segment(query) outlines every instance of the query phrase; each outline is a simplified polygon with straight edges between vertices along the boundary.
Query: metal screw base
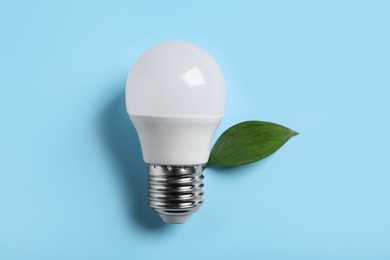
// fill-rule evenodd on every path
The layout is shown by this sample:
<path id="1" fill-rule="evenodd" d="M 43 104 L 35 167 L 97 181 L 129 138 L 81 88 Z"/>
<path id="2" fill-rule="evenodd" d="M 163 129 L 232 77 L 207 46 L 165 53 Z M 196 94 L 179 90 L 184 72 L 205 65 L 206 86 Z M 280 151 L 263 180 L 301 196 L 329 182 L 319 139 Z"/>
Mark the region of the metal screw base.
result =
<path id="1" fill-rule="evenodd" d="M 169 224 L 180 224 L 185 222 L 191 214 L 198 210 L 203 202 L 203 169 L 203 165 L 183 166 L 149 165 L 148 169 L 149 177 L 149 205 L 156 211 L 157 211 L 164 221 Z"/>

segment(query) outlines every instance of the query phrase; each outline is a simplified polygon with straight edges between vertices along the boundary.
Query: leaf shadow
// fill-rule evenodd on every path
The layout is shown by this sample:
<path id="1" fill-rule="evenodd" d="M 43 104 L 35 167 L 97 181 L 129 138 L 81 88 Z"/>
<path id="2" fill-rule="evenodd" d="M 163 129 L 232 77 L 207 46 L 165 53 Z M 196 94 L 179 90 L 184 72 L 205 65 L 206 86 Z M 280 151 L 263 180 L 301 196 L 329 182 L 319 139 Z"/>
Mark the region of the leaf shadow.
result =
<path id="1" fill-rule="evenodd" d="M 268 161 L 272 155 L 255 162 L 242 165 L 226 167 L 211 165 L 206 168 L 209 169 L 213 172 L 217 174 L 230 175 L 236 175 L 238 171 L 240 175 L 241 174 L 250 174 L 255 170 L 257 171 L 263 167 L 264 167 L 264 165 L 268 163 Z"/>
<path id="2" fill-rule="evenodd" d="M 139 226 L 147 230 L 156 231 L 168 226 L 160 218 L 157 213 L 152 210 L 148 205 L 147 195 L 148 183 L 147 167 L 142 158 L 142 154 L 137 133 L 126 112 L 125 101 L 125 92 L 123 91 L 109 101 L 101 113 L 99 119 L 99 129 L 103 143 L 107 149 L 116 168 L 115 174 L 117 175 L 122 191 L 127 214 L 129 218 L 139 224 Z"/>

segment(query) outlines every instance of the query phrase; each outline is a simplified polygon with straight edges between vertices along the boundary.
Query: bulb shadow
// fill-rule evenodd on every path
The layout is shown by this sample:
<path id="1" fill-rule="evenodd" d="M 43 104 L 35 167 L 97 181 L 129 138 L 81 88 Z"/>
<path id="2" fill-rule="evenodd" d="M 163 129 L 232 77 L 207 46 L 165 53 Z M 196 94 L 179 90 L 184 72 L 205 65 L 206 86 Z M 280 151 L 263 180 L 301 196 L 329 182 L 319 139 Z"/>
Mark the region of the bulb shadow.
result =
<path id="1" fill-rule="evenodd" d="M 142 158 L 142 154 L 138 137 L 134 126 L 132 125 L 126 112 L 125 103 L 125 95 L 124 91 L 108 102 L 104 108 L 99 118 L 99 128 L 103 142 L 117 167 L 115 173 L 122 189 L 126 210 L 131 220 L 139 224 L 139 226 L 149 230 L 157 230 L 167 226 L 160 218 L 157 213 L 152 210 L 148 205 L 147 194 L 148 196 L 148 182 L 147 167 Z"/>

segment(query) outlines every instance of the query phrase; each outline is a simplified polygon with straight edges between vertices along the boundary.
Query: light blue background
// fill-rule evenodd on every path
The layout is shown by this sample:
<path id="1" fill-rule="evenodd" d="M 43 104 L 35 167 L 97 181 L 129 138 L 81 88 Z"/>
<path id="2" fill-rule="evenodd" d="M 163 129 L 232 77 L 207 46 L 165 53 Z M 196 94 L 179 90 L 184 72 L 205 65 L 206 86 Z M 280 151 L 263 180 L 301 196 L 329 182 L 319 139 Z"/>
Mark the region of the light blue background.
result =
<path id="1" fill-rule="evenodd" d="M 390 259 L 390 136 L 390 46 L 390 1 L 197 1 L 1 1 L 0 9 L 0 259 L 265 259 Z M 252 165 L 223 171 L 208 169 L 205 173 L 205 205 L 184 225 L 166 226 L 146 204 L 147 179 L 134 129 L 127 117 L 124 105 L 125 76 L 136 58 L 145 50 L 155 44 L 166 40 L 183 40 L 195 43 L 209 51 L 221 65 L 227 82 L 227 110 L 217 136 L 230 126 L 241 121 L 255 119 L 280 123 L 301 133 L 270 158 Z"/>

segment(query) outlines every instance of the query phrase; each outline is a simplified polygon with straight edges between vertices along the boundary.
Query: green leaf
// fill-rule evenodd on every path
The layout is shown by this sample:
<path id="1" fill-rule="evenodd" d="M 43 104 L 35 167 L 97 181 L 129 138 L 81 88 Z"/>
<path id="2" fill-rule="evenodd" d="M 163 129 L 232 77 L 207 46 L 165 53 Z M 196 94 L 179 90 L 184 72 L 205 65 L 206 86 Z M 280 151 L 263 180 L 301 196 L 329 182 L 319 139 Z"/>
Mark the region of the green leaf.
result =
<path id="1" fill-rule="evenodd" d="M 276 151 L 292 137 L 299 133 L 280 125 L 274 123 L 258 121 L 246 121 L 233 126 L 224 132 L 219 138 L 212 149 L 209 160 L 206 166 L 214 166 L 229 167 L 247 164 L 258 161 L 270 155 Z"/>

